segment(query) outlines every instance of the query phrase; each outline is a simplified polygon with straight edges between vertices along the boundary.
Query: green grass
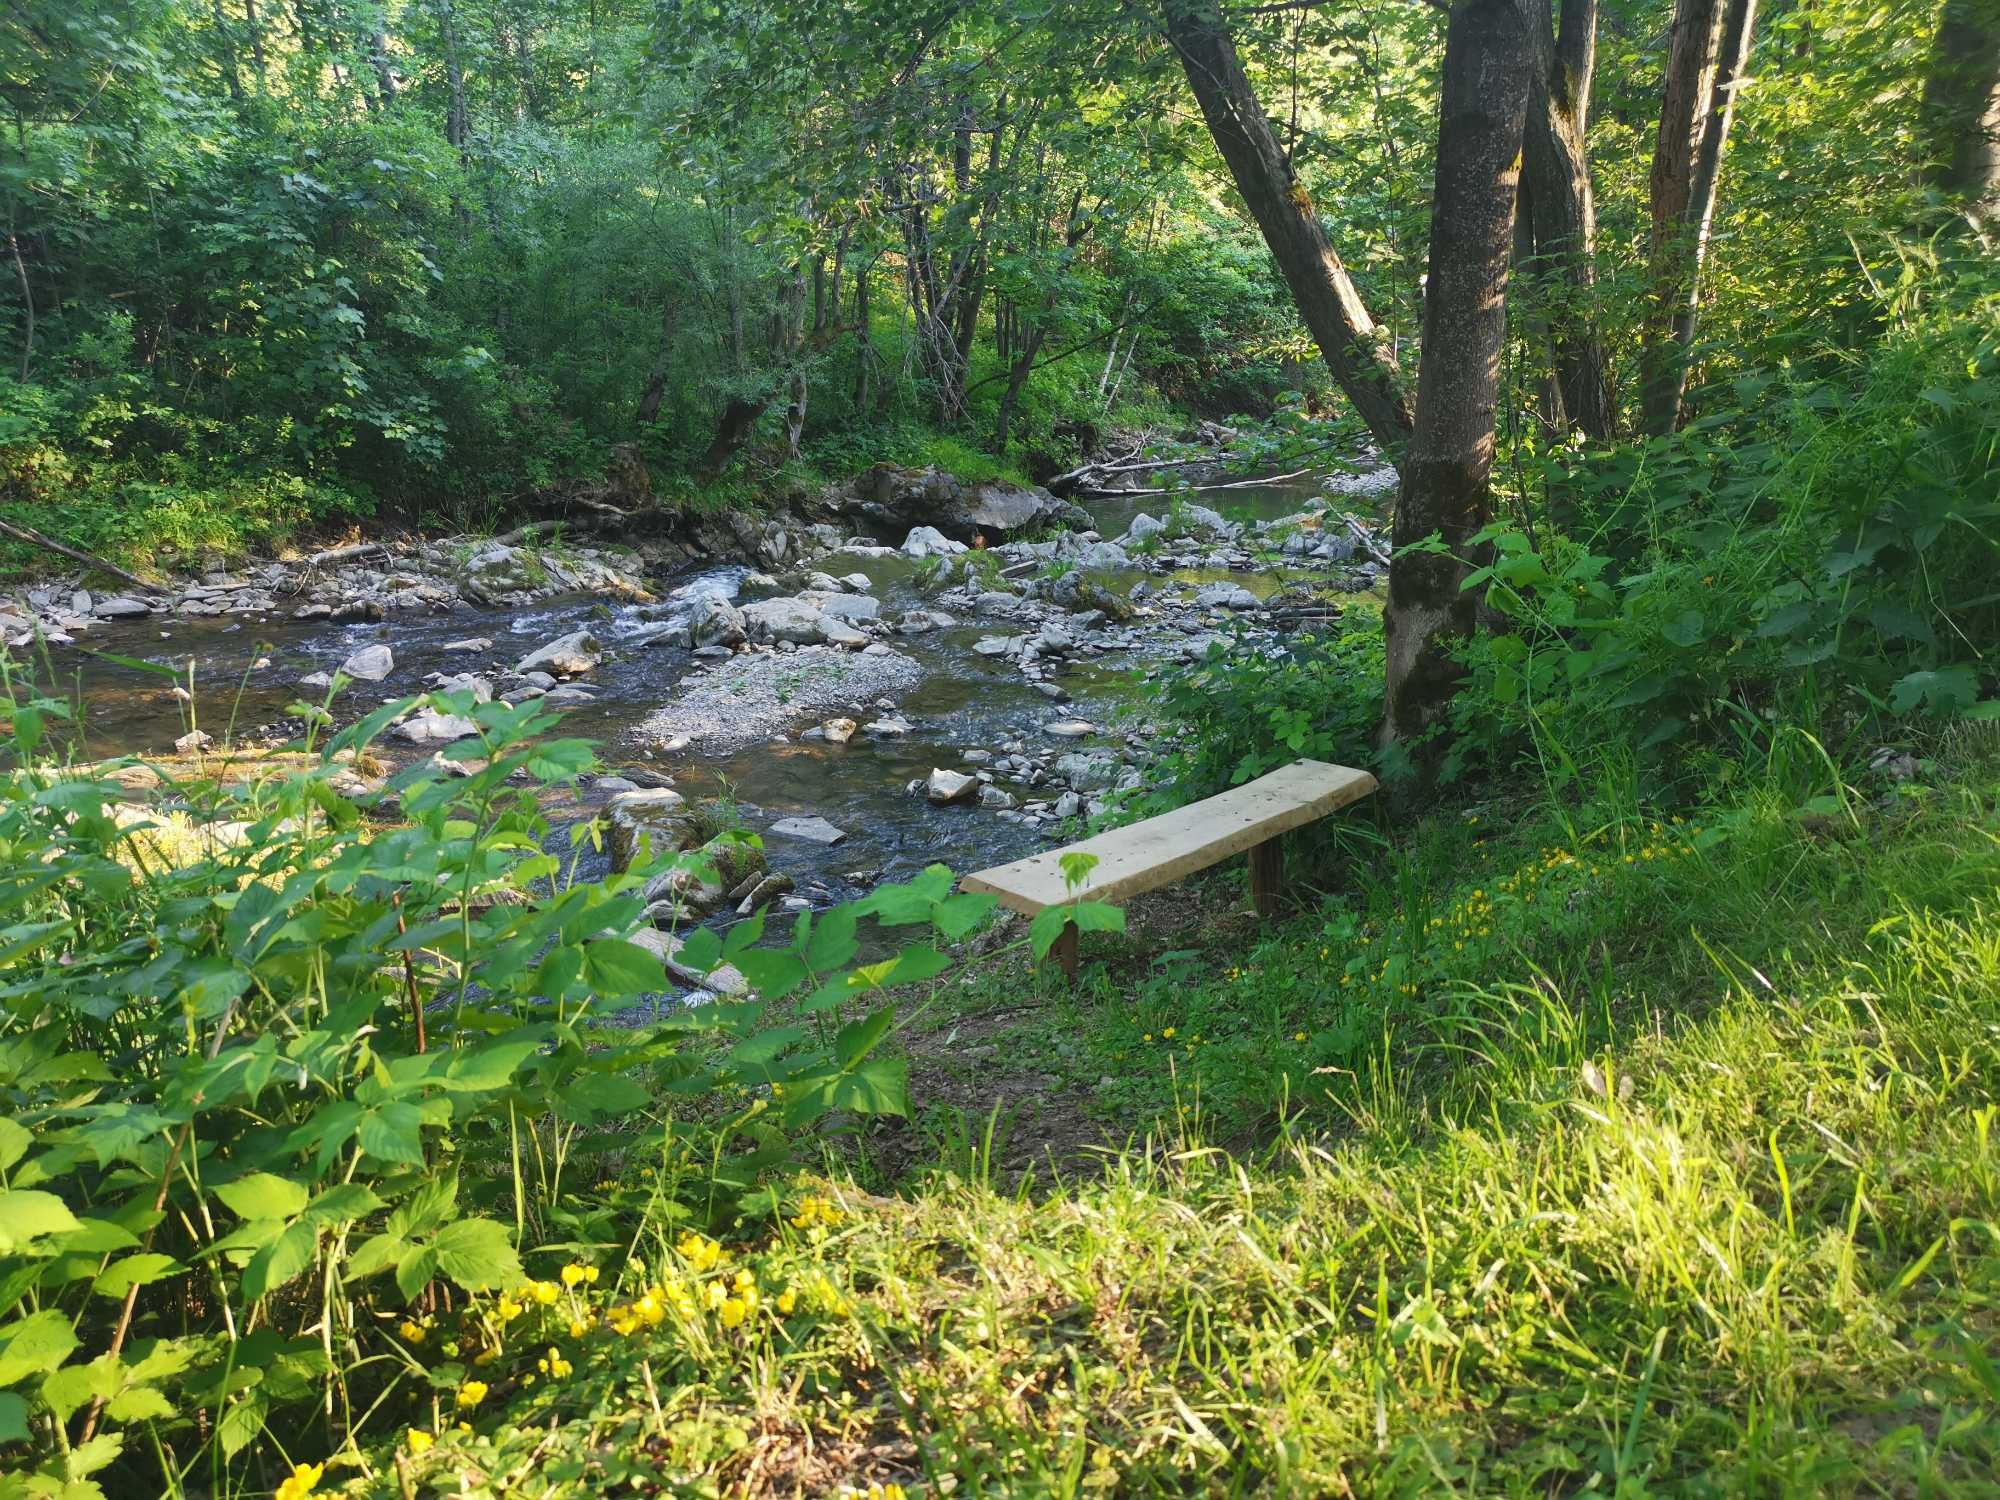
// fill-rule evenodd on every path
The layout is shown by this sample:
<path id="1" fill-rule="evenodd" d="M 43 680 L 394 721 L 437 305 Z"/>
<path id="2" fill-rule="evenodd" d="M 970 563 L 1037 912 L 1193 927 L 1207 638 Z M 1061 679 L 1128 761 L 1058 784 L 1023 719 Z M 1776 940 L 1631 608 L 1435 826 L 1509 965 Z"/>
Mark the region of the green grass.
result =
<path id="1" fill-rule="evenodd" d="M 2000 1062 L 2000 819 L 1991 769 L 1969 764 L 1923 793 L 1831 823 L 1766 792 L 1679 824 L 1635 812 L 1441 814 L 1384 852 L 1321 868 L 1342 890 L 1260 943 L 1230 915 L 1173 939 L 1147 927 L 1103 944 L 1091 988 L 1067 997 L 1013 970 L 964 982 L 909 1040 L 920 1071 L 1015 1099 L 1010 1111 L 933 1105 L 912 1168 L 889 1169 L 888 1137 L 861 1136 L 767 1221 L 753 1212 L 728 1240 L 764 1288 L 805 1288 L 795 1313 L 725 1334 L 701 1313 L 579 1347 L 575 1377 L 492 1431 L 447 1439 L 420 1461 L 422 1475 L 505 1469 L 537 1452 L 537 1493 L 574 1493 L 636 1473 L 684 1493 L 824 1493 L 898 1482 L 917 1494 L 1990 1494 L 1999 1451 L 2000 1158 L 1991 1139 Z M 1051 1120 L 1003 1087 L 1020 1075 L 1082 1107 L 1112 1145 L 1024 1175 Z M 791 1223 L 805 1190 L 836 1201 L 833 1224 Z M 639 1246 L 641 1264 L 677 1265 L 665 1222 Z M 1190 956 L 1154 963 L 1169 940 Z"/>

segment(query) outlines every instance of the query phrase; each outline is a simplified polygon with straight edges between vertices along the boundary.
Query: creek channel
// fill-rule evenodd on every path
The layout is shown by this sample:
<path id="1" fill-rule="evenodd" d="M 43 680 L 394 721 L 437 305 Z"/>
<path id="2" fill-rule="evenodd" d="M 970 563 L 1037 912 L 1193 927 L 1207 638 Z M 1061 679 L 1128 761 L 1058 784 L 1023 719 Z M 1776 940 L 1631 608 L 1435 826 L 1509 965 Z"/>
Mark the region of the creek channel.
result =
<path id="1" fill-rule="evenodd" d="M 665 603 L 636 606 L 570 596 L 515 610 L 460 608 L 437 614 L 401 613 L 370 623 L 164 616 L 104 623 L 77 646 L 50 649 L 58 692 L 79 704 L 78 747 L 92 757 L 164 755 L 189 727 L 189 708 L 165 677 L 114 661 L 121 656 L 171 668 L 184 686 L 192 678 L 197 726 L 217 739 L 283 737 L 297 731 L 289 705 L 324 697 L 299 679 L 335 668 L 364 645 L 390 645 L 396 664 L 387 680 L 350 685 L 335 711 L 343 723 L 381 702 L 422 694 L 428 676 L 505 667 L 559 635 L 588 628 L 608 656 L 582 683 L 595 697 L 566 711 L 559 733 L 594 740 L 607 774 L 636 767 L 667 774 L 685 797 L 725 796 L 735 804 L 746 829 L 763 834 L 772 870 L 790 874 L 814 904 L 853 897 L 877 879 L 906 879 L 933 862 L 964 872 L 1031 852 L 1048 841 L 1045 831 L 975 806 L 933 806 L 906 786 L 936 768 L 968 769 L 965 751 L 1118 748 L 1147 690 L 1141 670 L 1185 651 L 1187 634 L 1168 629 L 1134 649 L 1073 661 L 1058 677 L 1066 702 L 1045 697 L 1009 660 L 979 654 L 973 645 L 1003 626 L 966 614 L 948 628 L 889 638 L 888 645 L 918 662 L 923 677 L 892 706 L 911 728 L 900 738 L 859 735 L 843 746 L 799 735 L 831 714 L 801 715 L 783 735 L 674 752 L 644 747 L 638 730 L 649 715 L 673 702 L 684 678 L 707 665 L 681 647 L 637 644 L 684 616 L 702 592 L 735 597 L 748 567 L 711 564 L 648 581 Z M 917 589 L 918 561 L 908 556 L 836 552 L 810 565 L 834 574 L 866 573 L 886 616 L 932 605 Z M 1117 591 L 1229 582 L 1264 598 L 1286 582 L 1290 570 L 1196 568 L 1164 573 L 1138 570 L 1092 573 Z M 1308 484 L 1273 484 L 1229 493 L 1229 519 L 1254 523 L 1295 512 L 1314 491 Z M 789 817 L 822 817 L 848 835 L 831 846 L 768 835 L 771 823 Z M 1109 497 L 1095 516 L 1105 534 L 1119 535 L 1137 509 L 1161 509 L 1164 495 Z M 562 827 L 601 803 L 586 779 L 578 797 L 549 807 L 563 849 Z M 1047 737 L 1049 723 L 1075 718 L 1097 726 L 1096 734 L 1065 743 Z M 385 739 L 377 747 L 392 764 L 430 754 Z M 447 643 L 483 636 L 494 644 L 479 654 L 445 651 Z M 874 717 L 889 717 L 890 708 L 856 703 Z"/>

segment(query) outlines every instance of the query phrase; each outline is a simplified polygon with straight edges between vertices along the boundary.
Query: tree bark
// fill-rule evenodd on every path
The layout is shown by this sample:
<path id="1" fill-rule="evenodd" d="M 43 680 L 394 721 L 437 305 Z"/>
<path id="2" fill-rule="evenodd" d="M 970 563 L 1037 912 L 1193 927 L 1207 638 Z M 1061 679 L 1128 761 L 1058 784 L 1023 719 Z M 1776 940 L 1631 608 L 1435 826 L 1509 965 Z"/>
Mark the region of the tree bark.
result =
<path id="1" fill-rule="evenodd" d="M 1454 651 L 1473 630 L 1481 591 L 1461 586 L 1478 561 L 1470 540 L 1488 522 L 1501 365 L 1506 335 L 1506 291 L 1525 131 L 1537 52 L 1530 26 L 1541 23 L 1515 0 L 1460 0 L 1451 11 L 1444 64 L 1424 327 L 1414 429 L 1404 461 L 1394 523 L 1395 557 L 1385 618 L 1386 676 L 1384 743 L 1412 749 L 1439 722 L 1463 674 Z M 1402 551 L 1434 535 L 1442 539 L 1443 551 Z"/>
<path id="2" fill-rule="evenodd" d="M 1410 440 L 1412 421 L 1395 358 L 1378 331 L 1281 148 L 1243 70 L 1233 40 L 1214 0 L 1164 0 L 1165 26 L 1213 138 L 1293 294 L 1302 317 L 1338 383 L 1382 450 L 1399 456 Z"/>
<path id="3" fill-rule="evenodd" d="M 787 400 L 785 423 L 788 456 L 795 461 L 801 458 L 801 441 L 806 418 L 808 397 L 808 377 L 805 362 L 805 329 L 807 284 L 804 263 L 796 263 L 780 299 L 780 317 L 784 320 L 782 344 L 789 367 L 786 378 Z"/>
<path id="4" fill-rule="evenodd" d="M 1615 436 L 1616 423 L 1606 351 L 1598 324 L 1596 299 L 1594 198 L 1585 145 L 1597 23 L 1597 0 L 1562 0 L 1559 28 L 1552 43 L 1539 15 L 1533 22 L 1539 57 L 1529 109 L 1524 156 L 1523 198 L 1527 209 L 1527 235 L 1537 282 L 1541 282 L 1553 344 L 1552 360 L 1564 420 L 1587 437 L 1601 441 Z"/>
<path id="5" fill-rule="evenodd" d="M 657 420 L 667 386 L 672 350 L 678 330 L 679 301 L 671 298 L 662 307 L 658 353 L 641 396 L 637 412 L 638 424 L 648 426 Z"/>
<path id="6" fill-rule="evenodd" d="M 1755 0 L 1677 0 L 1659 133 L 1652 171 L 1652 224 L 1650 252 L 1653 299 L 1643 356 L 1642 405 L 1646 432 L 1659 436 L 1678 428 L 1724 149 L 1754 34 Z"/>
<path id="7" fill-rule="evenodd" d="M 1983 241 L 1990 238 L 2000 223 L 2000 0 L 1946 0 L 1923 93 L 1923 117 L 1929 148 L 1931 185 L 1963 212 Z"/>
<path id="8" fill-rule="evenodd" d="M 873 263 L 865 261 L 857 266 L 855 273 L 854 310 L 857 344 L 854 407 L 857 414 L 865 413 L 869 406 L 870 388 L 875 357 L 871 336 L 870 284 Z"/>
<path id="9" fill-rule="evenodd" d="M 212 18 L 217 40 L 218 56 L 230 97 L 233 102 L 241 103 L 244 98 L 234 40 L 231 34 L 231 23 L 224 10 L 221 0 L 212 0 Z"/>
<path id="10" fill-rule="evenodd" d="M 141 579 L 129 572 L 91 554 L 49 537 L 34 528 L 0 520 L 0 534 L 21 542 L 36 546 L 69 558 L 135 587 L 143 589 L 150 587 Z"/>
<path id="11" fill-rule="evenodd" d="M 737 398 L 729 399 L 719 419 L 714 436 L 695 467 L 696 481 L 703 485 L 711 484 L 728 465 L 751 435 L 769 403 L 768 398 Z"/>
<path id="12" fill-rule="evenodd" d="M 243 0 L 244 17 L 254 65 L 257 73 L 260 92 L 268 86 L 268 66 L 261 22 L 256 9 L 255 0 Z"/>

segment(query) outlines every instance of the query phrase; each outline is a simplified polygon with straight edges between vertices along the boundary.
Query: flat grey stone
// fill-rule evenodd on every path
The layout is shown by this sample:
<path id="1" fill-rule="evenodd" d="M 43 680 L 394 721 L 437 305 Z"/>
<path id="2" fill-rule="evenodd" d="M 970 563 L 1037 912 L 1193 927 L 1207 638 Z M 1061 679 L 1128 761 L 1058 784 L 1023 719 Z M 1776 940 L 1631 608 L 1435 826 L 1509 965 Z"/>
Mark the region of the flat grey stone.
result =
<path id="1" fill-rule="evenodd" d="M 829 846 L 840 843 L 848 834 L 820 816 L 784 818 L 772 824 L 767 832 L 774 835 Z"/>

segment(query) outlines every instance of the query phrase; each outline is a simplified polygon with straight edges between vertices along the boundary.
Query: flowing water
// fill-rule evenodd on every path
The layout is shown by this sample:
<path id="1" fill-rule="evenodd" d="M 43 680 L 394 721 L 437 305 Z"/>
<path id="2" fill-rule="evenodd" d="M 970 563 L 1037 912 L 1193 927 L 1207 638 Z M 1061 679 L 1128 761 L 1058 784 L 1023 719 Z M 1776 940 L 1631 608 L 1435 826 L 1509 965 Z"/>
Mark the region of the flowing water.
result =
<path id="1" fill-rule="evenodd" d="M 164 754 L 190 726 L 170 679 L 111 659 L 121 657 L 171 668 L 184 686 L 192 667 L 197 725 L 215 737 L 297 732 L 288 706 L 322 694 L 299 686 L 301 676 L 334 669 L 360 647 L 381 641 L 392 646 L 396 667 L 386 682 L 350 686 L 343 702 L 349 713 L 422 691 L 425 676 L 509 665 L 556 636 L 587 626 L 612 653 L 584 683 L 599 696 L 567 712 L 562 732 L 595 740 L 607 771 L 641 765 L 669 773 L 685 795 L 728 794 L 752 831 L 791 815 L 820 815 L 849 834 L 832 848 L 773 837 L 766 842 L 773 869 L 793 874 L 803 892 L 823 899 L 854 894 L 850 871 L 903 879 L 933 861 L 965 871 L 1028 853 L 1042 841 L 1036 830 L 974 807 L 933 807 L 904 788 L 935 766 L 963 768 L 962 752 L 1023 741 L 1033 750 L 1053 745 L 1041 727 L 1054 718 L 1080 716 L 1105 730 L 1066 749 L 1108 744 L 1142 687 L 1129 663 L 1112 654 L 1072 668 L 1060 679 L 1073 700 L 1060 708 L 1030 686 L 1010 662 L 972 651 L 980 636 L 1021 627 L 976 621 L 892 642 L 924 665 L 925 679 L 897 708 L 914 726 L 905 740 L 858 737 L 845 746 L 800 739 L 651 758 L 634 732 L 697 663 L 686 650 L 653 646 L 620 650 L 669 622 L 702 591 L 735 595 L 746 568 L 708 567 L 653 581 L 665 603 L 635 607 L 576 597 L 516 610 L 460 609 L 440 615 L 398 614 L 381 623 L 343 625 L 282 619 L 156 617 L 100 624 L 75 647 L 51 652 L 59 689 L 81 705 L 80 747 L 93 756 Z M 908 558 L 838 554 L 813 565 L 837 574 L 866 573 L 887 614 L 921 604 Z M 1232 519 L 1258 519 L 1292 512 L 1311 491 L 1294 484 L 1215 495 Z M 1098 502 L 1100 528 L 1115 537 L 1140 509 L 1162 513 L 1163 497 L 1141 495 Z M 1234 581 L 1263 596 L 1282 583 L 1276 574 L 1194 570 L 1171 576 L 1184 583 Z M 493 649 L 473 654 L 446 652 L 446 642 L 491 637 Z M 382 747 L 391 759 L 425 754 L 389 742 Z M 1161 578 L 1136 571 L 1119 586 Z"/>

